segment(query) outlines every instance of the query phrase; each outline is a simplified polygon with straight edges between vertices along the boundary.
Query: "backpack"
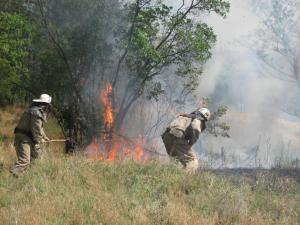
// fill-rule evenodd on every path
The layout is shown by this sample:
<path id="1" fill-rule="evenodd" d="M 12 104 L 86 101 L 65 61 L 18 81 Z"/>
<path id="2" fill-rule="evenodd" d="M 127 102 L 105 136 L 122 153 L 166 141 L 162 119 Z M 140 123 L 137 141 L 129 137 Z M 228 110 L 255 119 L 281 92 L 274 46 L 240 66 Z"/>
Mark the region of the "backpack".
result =
<path id="1" fill-rule="evenodd" d="M 181 115 L 177 117 L 170 123 L 169 127 L 171 130 L 176 129 L 180 130 L 184 132 L 186 131 L 186 130 L 190 125 L 192 121 L 192 118 L 191 118 L 184 116 Z"/>

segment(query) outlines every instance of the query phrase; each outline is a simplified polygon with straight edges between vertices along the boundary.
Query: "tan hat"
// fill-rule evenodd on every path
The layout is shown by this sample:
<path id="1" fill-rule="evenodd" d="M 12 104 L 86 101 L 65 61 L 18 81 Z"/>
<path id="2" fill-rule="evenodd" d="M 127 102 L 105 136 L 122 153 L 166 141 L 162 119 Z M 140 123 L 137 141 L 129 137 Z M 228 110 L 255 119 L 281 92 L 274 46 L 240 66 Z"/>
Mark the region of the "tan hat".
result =
<path id="1" fill-rule="evenodd" d="M 47 94 L 41 94 L 39 98 L 37 99 L 33 99 L 33 102 L 39 102 L 44 103 L 51 104 L 51 100 L 52 100 L 51 96 L 50 96 Z"/>

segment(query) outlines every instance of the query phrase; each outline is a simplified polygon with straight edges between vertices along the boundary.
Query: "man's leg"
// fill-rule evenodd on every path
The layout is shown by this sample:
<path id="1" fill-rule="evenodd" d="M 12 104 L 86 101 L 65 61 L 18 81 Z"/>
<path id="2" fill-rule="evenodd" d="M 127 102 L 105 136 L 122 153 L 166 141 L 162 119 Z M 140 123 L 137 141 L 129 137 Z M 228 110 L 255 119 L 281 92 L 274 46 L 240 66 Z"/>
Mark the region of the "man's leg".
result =
<path id="1" fill-rule="evenodd" d="M 31 143 L 23 143 L 22 141 L 18 141 L 16 142 L 15 143 L 15 147 L 17 156 L 17 160 L 15 164 L 12 168 L 10 172 L 14 174 L 15 175 L 17 175 L 27 169 L 30 163 L 30 157 L 31 147 L 32 147 Z"/>
<path id="2" fill-rule="evenodd" d="M 193 150 L 192 149 L 188 149 L 190 150 L 184 154 L 186 154 L 186 159 L 187 159 L 185 163 L 186 163 L 186 167 L 185 168 L 188 173 L 192 173 L 196 171 L 197 170 L 199 166 L 199 162 L 197 156 Z"/>
<path id="3" fill-rule="evenodd" d="M 33 160 L 40 159 L 42 159 L 43 155 L 42 149 L 41 148 L 39 144 L 35 144 L 32 149 L 31 154 Z"/>
<path id="4" fill-rule="evenodd" d="M 174 158 L 176 158 L 182 165 L 185 170 L 190 173 L 191 172 L 193 172 L 197 170 L 199 165 L 197 156 L 193 150 L 192 151 L 191 147 L 186 140 L 182 139 L 177 139 L 173 146 L 172 151 Z"/>
<path id="5" fill-rule="evenodd" d="M 176 138 L 176 137 L 168 133 L 166 133 L 163 138 L 163 141 L 167 151 L 168 155 L 180 163 L 181 167 L 185 169 L 188 172 L 196 171 L 197 170 L 199 165 L 197 156 L 191 148 L 191 147 L 185 139 Z"/>
<path id="6" fill-rule="evenodd" d="M 175 137 L 168 132 L 166 132 L 163 136 L 163 142 L 165 146 L 166 150 L 168 154 L 168 155 L 172 156 L 172 152 L 171 152 L 175 139 Z"/>

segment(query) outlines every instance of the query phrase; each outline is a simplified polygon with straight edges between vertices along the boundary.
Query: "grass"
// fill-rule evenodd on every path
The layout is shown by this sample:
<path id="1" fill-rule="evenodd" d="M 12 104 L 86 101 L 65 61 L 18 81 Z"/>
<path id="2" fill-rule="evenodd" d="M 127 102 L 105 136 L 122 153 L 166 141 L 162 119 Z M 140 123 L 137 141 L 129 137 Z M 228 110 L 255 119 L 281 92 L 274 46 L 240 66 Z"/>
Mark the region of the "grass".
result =
<path id="1" fill-rule="evenodd" d="M 157 161 L 153 161 L 146 163 L 140 163 L 129 161 L 117 162 L 110 164 L 100 161 L 92 162 L 81 156 L 66 157 L 62 153 L 62 146 L 47 146 L 47 157 L 34 163 L 29 170 L 18 178 L 13 177 L 8 171 L 15 159 L 15 155 L 12 143 L 8 140 L 0 143 L 0 225 L 21 224 L 40 225 L 45 224 L 80 224 L 84 225 L 105 224 L 139 224 L 143 225 L 152 224 L 181 225 L 190 224 L 217 225 L 239 224 L 243 225 L 290 224 L 300 224 L 300 184 L 294 179 L 276 176 L 272 174 L 259 173 L 252 179 L 243 176 L 237 177 L 220 176 L 208 171 L 200 171 L 196 174 L 188 176 L 173 163 L 164 163 Z"/>

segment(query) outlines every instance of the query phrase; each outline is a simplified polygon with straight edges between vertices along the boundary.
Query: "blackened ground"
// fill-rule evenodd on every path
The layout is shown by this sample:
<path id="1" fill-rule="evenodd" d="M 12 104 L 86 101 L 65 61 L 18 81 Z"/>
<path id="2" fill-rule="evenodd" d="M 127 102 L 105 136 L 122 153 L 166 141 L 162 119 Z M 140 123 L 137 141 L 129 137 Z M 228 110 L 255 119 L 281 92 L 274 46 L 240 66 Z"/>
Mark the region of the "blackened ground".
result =
<path id="1" fill-rule="evenodd" d="M 248 168 L 227 168 L 223 169 L 220 169 L 208 170 L 217 175 L 224 177 L 232 177 L 237 178 L 242 177 L 247 178 L 254 181 L 263 176 L 270 176 L 278 178 L 287 179 L 292 179 L 298 182 L 300 182 L 300 170 L 299 168 L 295 169 L 268 169 L 254 168 L 256 169 Z"/>

